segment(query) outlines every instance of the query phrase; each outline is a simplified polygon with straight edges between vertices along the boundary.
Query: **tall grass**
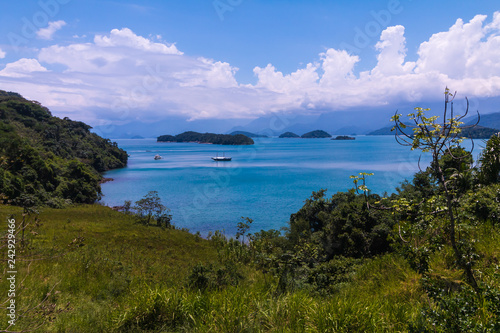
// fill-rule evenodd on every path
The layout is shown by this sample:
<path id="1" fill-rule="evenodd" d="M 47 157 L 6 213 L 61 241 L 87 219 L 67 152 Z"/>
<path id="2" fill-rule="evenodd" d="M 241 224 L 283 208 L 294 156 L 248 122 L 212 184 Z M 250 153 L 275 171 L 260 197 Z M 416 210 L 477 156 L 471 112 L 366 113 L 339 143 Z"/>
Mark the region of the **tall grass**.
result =
<path id="1" fill-rule="evenodd" d="M 367 260 L 351 273 L 349 279 L 336 285 L 334 294 L 320 296 L 303 289 L 278 294 L 278 277 L 260 272 L 248 264 L 236 243 L 230 243 L 227 254 L 221 245 L 182 231 L 137 225 L 133 218 L 104 207 L 91 205 L 73 207 L 62 210 L 45 210 L 40 216 L 41 224 L 29 228 L 27 246 L 19 249 L 18 256 L 31 261 L 19 261 L 19 292 L 16 296 L 19 313 L 26 312 L 16 325 L 15 330 L 28 330 L 41 326 L 34 332 L 408 332 L 411 326 L 424 327 L 426 318 L 422 317 L 422 309 L 435 306 L 421 286 L 422 276 L 411 269 L 404 259 L 394 253 Z M 197 264 L 209 264 L 237 257 L 244 258 L 235 268 L 244 278 L 236 284 L 226 284 L 200 291 L 188 284 L 188 277 Z M 500 256 L 498 227 L 485 226 L 477 230 L 477 248 L 482 257 L 478 266 L 491 285 L 499 286 L 498 266 Z M 457 271 L 444 259 L 435 257 L 431 261 L 432 272 L 446 272 L 450 278 Z M 0 219 L 6 220 L 8 214 L 14 213 L 19 220 L 21 210 L 11 207 L 0 206 Z M 0 282 L 0 298 L 5 301 L 7 292 L 4 274 Z M 7 327 L 6 316 L 0 316 L 0 330 Z M 485 308 L 484 321 L 490 320 L 494 314 Z M 3 223 L 0 232 L 5 232 Z"/>

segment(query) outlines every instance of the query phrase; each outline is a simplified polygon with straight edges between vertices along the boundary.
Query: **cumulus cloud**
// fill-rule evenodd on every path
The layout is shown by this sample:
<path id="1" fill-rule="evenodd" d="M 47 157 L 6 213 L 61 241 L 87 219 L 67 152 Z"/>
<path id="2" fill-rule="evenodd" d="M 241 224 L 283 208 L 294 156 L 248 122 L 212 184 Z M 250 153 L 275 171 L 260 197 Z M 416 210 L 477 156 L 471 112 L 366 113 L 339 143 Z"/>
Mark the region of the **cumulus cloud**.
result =
<path id="1" fill-rule="evenodd" d="M 95 45 L 101 47 L 126 47 L 143 51 L 148 52 L 167 54 L 183 54 L 176 48 L 175 44 L 169 45 L 162 43 L 155 43 L 148 39 L 137 35 L 127 28 L 120 29 L 122 30 L 114 29 L 112 30 L 109 36 L 103 36 L 99 35 L 95 36 L 94 41 Z"/>
<path id="2" fill-rule="evenodd" d="M 36 34 L 39 39 L 51 40 L 56 32 L 66 25 L 66 21 L 61 20 L 57 21 L 49 22 L 48 26 L 46 28 L 42 28 L 37 31 Z"/>
<path id="3" fill-rule="evenodd" d="M 186 55 L 172 43 L 167 43 L 153 35 L 148 38 L 136 34 L 128 28 L 114 29 L 109 33 L 95 36 L 92 42 L 61 45 L 56 44 L 39 50 L 38 59 L 21 59 L 6 66 L 0 73 L 0 89 L 15 90 L 41 102 L 57 111 L 78 112 L 78 118 L 94 124 L 100 120 L 126 121 L 163 119 L 171 115 L 182 115 L 191 119 L 208 118 L 250 118 L 277 111 L 302 112 L 364 108 L 425 99 L 440 99 L 445 85 L 470 97 L 500 96 L 500 12 L 496 12 L 490 22 L 486 16 L 478 15 L 467 23 L 460 19 L 446 31 L 436 33 L 420 45 L 416 62 L 407 61 L 405 28 L 399 25 L 386 28 L 375 45 L 377 63 L 372 69 L 360 72 L 355 68 L 363 59 L 344 50 L 328 48 L 306 65 L 290 73 L 284 73 L 271 63 L 264 67 L 255 67 L 256 84 L 240 85 L 234 76 L 239 69 L 226 62 Z"/>
<path id="4" fill-rule="evenodd" d="M 36 59 L 31 59 L 23 58 L 15 62 L 7 64 L 5 68 L 0 71 L 0 76 L 15 78 L 30 77 L 32 73 L 37 72 L 47 72 L 47 69 L 40 64 Z"/>
<path id="5" fill-rule="evenodd" d="M 400 75 L 410 73 L 416 65 L 412 62 L 405 63 L 406 51 L 406 40 L 404 36 L 405 28 L 400 25 L 397 26 L 389 27 L 382 32 L 380 40 L 374 47 L 380 52 L 377 58 L 378 62 L 376 66 L 372 71 L 373 76 L 383 76 Z"/>
<path id="6" fill-rule="evenodd" d="M 0 51 L 0 59 L 2 59 L 6 57 L 6 52 L 4 52 L 1 48 Z"/>

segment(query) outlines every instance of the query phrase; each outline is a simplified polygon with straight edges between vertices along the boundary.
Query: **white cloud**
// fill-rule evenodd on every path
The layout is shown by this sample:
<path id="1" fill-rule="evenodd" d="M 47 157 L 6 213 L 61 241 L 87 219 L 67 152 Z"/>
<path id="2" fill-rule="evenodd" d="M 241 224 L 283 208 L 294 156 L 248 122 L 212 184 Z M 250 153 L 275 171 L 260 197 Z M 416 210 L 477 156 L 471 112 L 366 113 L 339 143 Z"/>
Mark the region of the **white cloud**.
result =
<path id="1" fill-rule="evenodd" d="M 295 72 L 284 76 L 282 72 L 276 71 L 275 67 L 269 64 L 264 68 L 256 67 L 254 68 L 254 72 L 257 76 L 259 80 L 257 84 L 257 87 L 265 88 L 275 92 L 286 93 L 302 91 L 303 92 L 316 83 L 319 78 L 317 71 L 317 66 L 310 63 L 304 69 L 300 69 Z"/>
<path id="2" fill-rule="evenodd" d="M 320 82 L 323 86 L 335 86 L 342 82 L 356 79 L 353 73 L 355 64 L 359 62 L 360 58 L 357 56 L 353 56 L 349 54 L 344 50 L 329 49 L 324 53 L 320 54 L 322 61 L 322 68 L 324 72 Z"/>
<path id="3" fill-rule="evenodd" d="M 406 74 L 411 72 L 415 66 L 414 62 L 404 63 L 406 55 L 406 40 L 404 36 L 405 27 L 399 25 L 397 26 L 389 27 L 382 32 L 380 40 L 374 47 L 380 52 L 377 58 L 378 62 L 375 68 L 370 72 L 375 76 L 385 76 Z"/>
<path id="4" fill-rule="evenodd" d="M 47 72 L 47 69 L 40 64 L 36 59 L 31 59 L 23 58 L 15 62 L 7 64 L 5 68 L 0 71 L 0 76 L 15 78 L 30 77 L 32 73 L 39 72 Z"/>
<path id="5" fill-rule="evenodd" d="M 149 38 L 139 36 L 127 28 L 112 30 L 109 34 L 97 35 L 92 42 L 50 46 L 40 50 L 38 59 L 22 59 L 7 65 L 0 73 L 0 89 L 14 90 L 40 101 L 56 111 L 60 110 L 79 112 L 77 117 L 95 124 L 100 120 L 111 119 L 123 121 L 162 119 L 170 115 L 183 115 L 192 119 L 203 118 L 250 118 L 277 111 L 293 111 L 312 112 L 325 109 L 336 110 L 352 108 L 364 108 L 425 99 L 440 99 L 445 86 L 471 97 L 500 96 L 500 12 L 496 12 L 489 24 L 487 17 L 478 15 L 466 23 L 459 19 L 448 31 L 436 33 L 420 45 L 415 63 L 406 61 L 407 54 L 405 28 L 399 25 L 386 28 L 375 45 L 377 64 L 371 69 L 357 74 L 356 65 L 363 60 L 343 50 L 327 49 L 304 67 L 285 74 L 272 64 L 253 68 L 258 82 L 254 85 L 240 85 L 235 78 L 237 68 L 226 62 L 183 54 L 174 44 L 165 43 L 154 35 Z M 61 69 L 49 71 L 41 64 Z"/>
<path id="6" fill-rule="evenodd" d="M 0 51 L 0 59 L 2 59 L 6 57 L 6 52 L 4 52 L 1 48 Z"/>
<path id="7" fill-rule="evenodd" d="M 155 53 L 172 54 L 176 54 L 180 55 L 183 53 L 178 50 L 174 44 L 168 45 L 161 43 L 154 43 L 149 39 L 136 35 L 129 28 L 124 28 L 120 30 L 116 29 L 112 30 L 109 36 L 103 36 L 99 35 L 95 36 L 94 41 L 95 45 L 102 47 L 126 47 L 143 51 Z"/>
<path id="8" fill-rule="evenodd" d="M 38 38 L 47 40 L 51 40 L 56 32 L 66 25 L 66 21 L 60 20 L 58 21 L 49 22 L 48 27 L 39 29 L 36 34 Z"/>

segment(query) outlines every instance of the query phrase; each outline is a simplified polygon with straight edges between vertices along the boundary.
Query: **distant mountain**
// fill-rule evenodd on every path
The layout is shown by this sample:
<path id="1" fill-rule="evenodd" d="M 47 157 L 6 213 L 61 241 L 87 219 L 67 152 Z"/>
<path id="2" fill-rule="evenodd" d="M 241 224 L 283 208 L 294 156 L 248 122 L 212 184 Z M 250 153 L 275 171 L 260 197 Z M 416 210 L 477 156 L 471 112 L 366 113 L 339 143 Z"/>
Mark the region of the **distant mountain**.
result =
<path id="1" fill-rule="evenodd" d="M 175 136 L 169 135 L 162 135 L 157 138 L 157 142 L 189 142 L 206 143 L 222 145 L 253 145 L 254 141 L 250 138 L 246 136 L 241 134 L 233 135 L 225 134 L 203 133 L 188 131 Z"/>
<path id="2" fill-rule="evenodd" d="M 322 130 L 316 130 L 304 134 L 300 137 L 303 138 L 331 138 L 332 136 L 328 133 Z"/>
<path id="3" fill-rule="evenodd" d="M 335 136 L 337 137 L 330 139 L 333 140 L 355 140 L 355 137 L 354 137 L 343 135 L 339 136 Z"/>
<path id="4" fill-rule="evenodd" d="M 499 130 L 481 126 L 474 126 L 476 127 L 462 129 L 461 136 L 472 139 L 489 139 L 493 135 L 500 131 Z M 394 125 L 385 127 L 375 131 L 369 133 L 366 135 L 395 135 L 395 131 L 391 131 Z M 407 124 L 406 133 L 413 133 L 412 129 L 416 126 Z"/>
<path id="5" fill-rule="evenodd" d="M 286 132 L 282 134 L 278 137 L 281 138 L 300 138 L 300 136 L 292 132 Z"/>
<path id="6" fill-rule="evenodd" d="M 483 114 L 480 115 L 480 120 L 478 124 L 478 125 L 495 129 L 500 130 L 500 112 L 495 112 L 497 113 Z M 471 125 L 476 123 L 477 121 L 477 115 L 469 117 L 465 120 L 465 125 Z"/>
<path id="7" fill-rule="evenodd" d="M 231 135 L 237 135 L 239 134 L 244 135 L 250 138 L 268 138 L 268 136 L 266 135 L 262 135 L 254 133 L 243 131 L 234 131 L 229 134 Z"/>
<path id="8" fill-rule="evenodd" d="M 495 134 L 497 134 L 500 130 L 481 126 L 474 126 L 476 127 L 468 128 L 464 129 L 461 134 L 464 137 L 472 139 L 488 139 Z"/>

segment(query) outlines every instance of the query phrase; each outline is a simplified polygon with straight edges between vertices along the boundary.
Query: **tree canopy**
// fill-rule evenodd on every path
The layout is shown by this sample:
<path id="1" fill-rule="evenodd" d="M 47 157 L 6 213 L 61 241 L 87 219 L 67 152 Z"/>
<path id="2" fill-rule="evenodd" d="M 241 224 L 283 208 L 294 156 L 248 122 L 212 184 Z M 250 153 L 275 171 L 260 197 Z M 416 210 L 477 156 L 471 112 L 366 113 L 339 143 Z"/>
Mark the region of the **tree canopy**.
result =
<path id="1" fill-rule="evenodd" d="M 99 199 L 101 194 L 100 183 L 102 177 L 99 172 L 126 166 L 127 161 L 127 153 L 109 140 L 90 132 L 91 127 L 82 122 L 54 117 L 48 109 L 37 102 L 27 100 L 17 93 L 0 91 L 0 193 L 2 198 L 14 203 L 22 194 L 33 196 L 37 202 L 56 207 L 66 202 L 85 203 L 92 203 Z"/>

